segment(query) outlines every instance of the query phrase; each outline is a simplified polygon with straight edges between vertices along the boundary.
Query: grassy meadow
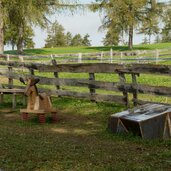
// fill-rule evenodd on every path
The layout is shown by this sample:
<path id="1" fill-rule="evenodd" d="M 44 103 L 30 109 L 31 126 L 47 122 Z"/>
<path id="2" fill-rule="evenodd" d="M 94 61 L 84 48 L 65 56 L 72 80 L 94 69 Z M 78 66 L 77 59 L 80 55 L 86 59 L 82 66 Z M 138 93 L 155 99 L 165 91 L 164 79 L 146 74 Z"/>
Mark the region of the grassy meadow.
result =
<path id="1" fill-rule="evenodd" d="M 110 115 L 127 109 L 125 107 L 116 103 L 97 103 L 84 100 L 60 97 L 56 98 L 52 98 L 53 106 L 59 109 L 58 122 L 54 124 L 51 123 L 51 119 L 48 114 L 46 118 L 46 124 L 40 125 L 35 115 L 30 115 L 30 120 L 27 122 L 22 122 L 19 109 L 26 107 L 22 105 L 22 97 L 17 97 L 17 108 L 14 110 L 11 109 L 11 103 L 12 99 L 10 95 L 5 95 L 4 103 L 0 105 L 0 171 L 86 171 L 153 171 L 171 171 L 171 140 L 143 140 L 132 135 L 114 135 L 107 128 L 107 122 Z M 42 55 L 47 54 L 88 52 L 109 51 L 111 47 L 73 47 L 71 48 L 37 49 L 25 50 L 25 54 L 30 55 Z M 171 81 L 170 76 L 158 76 L 143 74 L 138 79 L 138 83 L 153 85 L 170 87 Z M 171 43 L 147 45 L 134 46 L 134 50 L 153 50 L 171 47 Z M 120 79 L 117 74 L 95 74 L 96 80 L 103 81 L 116 82 Z M 164 97 L 154 97 L 148 94 L 138 96 L 145 100 L 155 100 L 159 102 L 167 102 L 171 103 L 171 99 Z M 88 78 L 88 74 L 59 73 L 59 78 Z M 64 90 L 70 90 L 84 92 L 88 92 L 88 88 L 72 87 L 60 87 Z M 129 50 L 125 47 L 115 47 L 114 50 L 123 51 Z M 46 73 L 47 77 L 54 77 L 53 73 Z M 5 78 L 0 77 L 2 83 L 8 82 Z M 45 76 L 45 75 L 36 71 L 35 75 Z M 131 82 L 131 77 L 127 75 L 127 82 Z M 16 52 L 9 51 L 5 53 L 15 54 Z M 46 88 L 56 88 L 53 86 L 46 86 Z M 101 93 L 107 93 L 102 90 Z M 114 92 L 108 92 L 109 95 Z M 20 84 L 17 80 L 15 83 Z"/>
<path id="2" fill-rule="evenodd" d="M 120 46 L 108 47 L 101 46 L 97 47 L 66 47 L 50 48 L 32 49 L 25 49 L 24 52 L 25 55 L 48 55 L 53 54 L 76 53 L 87 53 L 103 51 L 110 51 L 111 47 L 114 51 L 129 51 L 128 47 L 126 46 Z M 133 51 L 136 50 L 150 50 L 163 49 L 167 49 L 171 48 L 171 43 L 158 43 L 160 44 L 155 44 L 145 45 L 147 44 L 141 45 L 136 45 L 133 47 Z M 18 52 L 14 51 L 5 51 L 6 54 L 15 54 Z"/>

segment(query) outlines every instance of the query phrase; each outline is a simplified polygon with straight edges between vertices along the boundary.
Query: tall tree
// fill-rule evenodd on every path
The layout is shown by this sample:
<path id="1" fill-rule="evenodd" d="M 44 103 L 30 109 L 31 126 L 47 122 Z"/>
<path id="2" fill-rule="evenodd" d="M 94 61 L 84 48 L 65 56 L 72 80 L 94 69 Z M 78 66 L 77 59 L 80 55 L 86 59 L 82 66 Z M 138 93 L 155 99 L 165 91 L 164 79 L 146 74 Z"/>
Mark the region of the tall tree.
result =
<path id="1" fill-rule="evenodd" d="M 71 44 L 71 46 L 83 46 L 82 42 L 83 40 L 80 34 L 76 34 L 73 38 Z"/>
<path id="2" fill-rule="evenodd" d="M 164 14 L 163 19 L 164 26 L 161 33 L 162 37 L 162 42 L 171 42 L 171 10 L 165 10 Z"/>
<path id="3" fill-rule="evenodd" d="M 66 44 L 67 46 L 71 46 L 72 38 L 72 34 L 69 32 L 67 32 L 66 35 Z"/>
<path id="4" fill-rule="evenodd" d="M 62 25 L 60 25 L 56 20 L 50 27 L 48 31 L 48 39 L 47 37 L 45 47 L 53 47 L 66 46 L 66 37 L 64 33 L 64 29 Z"/>
<path id="5" fill-rule="evenodd" d="M 91 46 L 90 39 L 89 41 L 90 36 L 91 35 L 87 34 L 83 37 L 82 44 L 84 46 Z"/>
<path id="6" fill-rule="evenodd" d="M 6 25 L 5 29 L 4 40 L 5 44 L 4 42 L 5 46 L 7 44 L 12 46 L 12 50 L 14 50 L 15 46 L 17 46 L 19 35 L 18 34 L 18 28 L 16 28 L 16 26 L 11 24 L 7 24 L 9 25 Z M 33 38 L 34 34 L 33 30 L 30 26 L 26 26 L 24 30 L 23 39 L 23 47 L 26 48 L 33 48 L 34 46 Z"/>
<path id="7" fill-rule="evenodd" d="M 9 19 L 18 29 L 18 33 L 19 37 L 17 45 L 18 49 L 18 53 L 22 53 L 23 51 L 23 34 L 25 27 L 29 25 L 33 25 L 46 26 L 46 20 L 47 22 L 46 15 L 51 14 L 57 10 L 58 10 L 65 9 L 73 11 L 75 7 L 75 5 L 70 5 L 69 3 L 71 0 L 64 0 L 66 1 L 56 0 L 11 0 L 13 1 L 5 0 L 0 0 L 0 53 L 3 53 L 4 33 L 4 25 L 6 20 Z M 72 0 L 73 1 L 75 1 L 76 0 Z"/>
<path id="8" fill-rule="evenodd" d="M 107 26 L 105 27 L 111 29 L 111 26 L 116 25 L 120 27 L 119 30 L 120 35 L 122 32 L 123 31 L 128 34 L 128 45 L 131 50 L 133 46 L 133 38 L 135 27 L 136 29 L 139 25 L 139 24 L 143 22 L 146 15 L 148 11 L 147 9 L 150 8 L 155 8 L 155 0 L 109 0 L 95 0 L 101 4 L 92 6 L 92 9 L 95 10 L 99 10 L 99 9 L 105 12 L 106 16 L 105 14 L 103 25 Z M 116 30 L 116 26 L 112 29 Z"/>

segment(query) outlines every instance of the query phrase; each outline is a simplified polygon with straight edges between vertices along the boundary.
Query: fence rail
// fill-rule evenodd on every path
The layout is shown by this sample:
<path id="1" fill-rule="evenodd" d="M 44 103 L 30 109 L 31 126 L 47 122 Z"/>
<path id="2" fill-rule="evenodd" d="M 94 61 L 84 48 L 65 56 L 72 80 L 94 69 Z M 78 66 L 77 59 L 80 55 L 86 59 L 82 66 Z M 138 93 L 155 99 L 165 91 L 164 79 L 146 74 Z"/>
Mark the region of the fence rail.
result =
<path id="1" fill-rule="evenodd" d="M 162 61 L 170 61 L 171 59 L 171 49 L 167 49 L 157 50 L 159 49 L 153 50 L 141 50 L 133 51 L 127 52 L 129 51 L 123 52 L 115 52 L 111 49 L 109 52 L 105 52 L 85 53 L 79 53 L 73 54 L 75 53 L 69 54 L 56 54 L 46 55 L 36 56 L 16 55 L 7 54 L 0 55 L 0 59 L 7 60 L 5 61 L 10 61 L 14 60 L 22 62 L 36 62 L 34 61 L 41 63 L 50 64 L 52 59 L 58 60 L 57 61 L 57 63 L 88 63 L 86 62 L 93 63 L 91 62 L 98 63 L 122 63 L 120 64 L 127 63 L 158 63 Z"/>
<path id="2" fill-rule="evenodd" d="M 129 106 L 133 101 L 135 106 L 139 103 L 146 103 L 139 99 L 139 94 L 156 95 L 168 97 L 171 97 L 171 87 L 159 86 L 154 86 L 143 84 L 138 84 L 138 77 L 141 74 L 152 74 L 157 79 L 157 75 L 171 75 L 171 66 L 162 65 L 142 64 L 131 64 L 127 65 L 115 64 L 100 63 L 82 64 L 56 64 L 55 60 L 51 60 L 52 65 L 47 65 L 38 63 L 34 63 L 12 62 L 0 61 L 0 76 L 4 78 L 8 78 L 8 82 L 3 85 L 9 88 L 19 87 L 20 88 L 25 88 L 15 81 L 22 77 L 25 79 L 29 77 L 34 77 L 40 79 L 39 86 L 40 84 L 39 91 L 45 91 L 51 95 L 64 96 L 79 98 L 83 98 L 88 99 L 94 101 L 103 101 L 120 103 Z M 100 81 L 96 79 L 96 73 L 101 74 L 117 74 L 120 81 Z M 60 73 L 80 73 L 79 78 L 70 78 L 69 76 L 66 78 L 60 78 Z M 83 92 L 78 89 L 72 92 L 72 87 L 87 88 L 88 92 Z M 126 75 L 131 75 L 131 82 L 128 83 L 126 79 Z M 82 78 L 83 73 L 87 73 L 87 78 Z M 115 94 L 106 93 L 110 91 L 115 92 Z M 103 93 L 100 93 L 96 90 L 103 90 Z M 70 86 L 70 89 L 65 88 Z M 49 78 L 48 75 L 52 75 Z"/>

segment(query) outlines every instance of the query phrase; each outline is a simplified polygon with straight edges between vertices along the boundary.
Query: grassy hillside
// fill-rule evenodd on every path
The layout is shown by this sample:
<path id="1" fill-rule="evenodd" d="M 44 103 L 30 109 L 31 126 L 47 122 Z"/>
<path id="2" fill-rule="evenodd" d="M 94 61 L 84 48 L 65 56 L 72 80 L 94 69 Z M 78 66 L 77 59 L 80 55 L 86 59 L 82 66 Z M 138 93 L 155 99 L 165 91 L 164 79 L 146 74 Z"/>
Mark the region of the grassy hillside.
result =
<path id="1" fill-rule="evenodd" d="M 27 55 L 45 55 L 52 54 L 69 53 L 79 53 L 79 52 L 83 53 L 87 53 L 103 51 L 109 51 L 111 48 L 111 47 L 106 47 L 103 46 L 99 47 L 67 47 L 51 48 L 33 49 L 28 49 L 24 50 L 24 53 Z M 142 45 L 138 45 L 134 46 L 133 50 L 149 50 L 171 48 L 171 43 L 162 43 L 158 44 Z M 112 49 L 115 51 L 127 51 L 129 50 L 127 46 L 114 46 L 116 47 L 112 47 Z M 7 51 L 4 53 L 11 54 L 16 54 L 16 51 Z"/>

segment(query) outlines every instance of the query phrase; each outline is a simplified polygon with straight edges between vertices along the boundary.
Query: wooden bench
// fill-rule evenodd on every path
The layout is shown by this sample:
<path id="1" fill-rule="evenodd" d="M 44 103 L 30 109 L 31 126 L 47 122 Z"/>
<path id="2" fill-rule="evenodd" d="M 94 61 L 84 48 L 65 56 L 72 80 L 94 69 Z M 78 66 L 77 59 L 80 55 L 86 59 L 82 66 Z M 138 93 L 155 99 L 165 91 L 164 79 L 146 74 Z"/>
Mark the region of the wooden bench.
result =
<path id="1" fill-rule="evenodd" d="M 4 99 L 3 101 L 4 97 L 3 98 L 4 94 L 12 94 L 12 107 L 13 109 L 16 108 L 16 95 L 24 95 L 24 90 L 25 89 L 12 89 L 0 88 L 0 104 L 3 103 Z M 25 97 L 25 96 L 24 96 L 23 103 L 25 106 L 25 100 L 26 102 Z"/>

